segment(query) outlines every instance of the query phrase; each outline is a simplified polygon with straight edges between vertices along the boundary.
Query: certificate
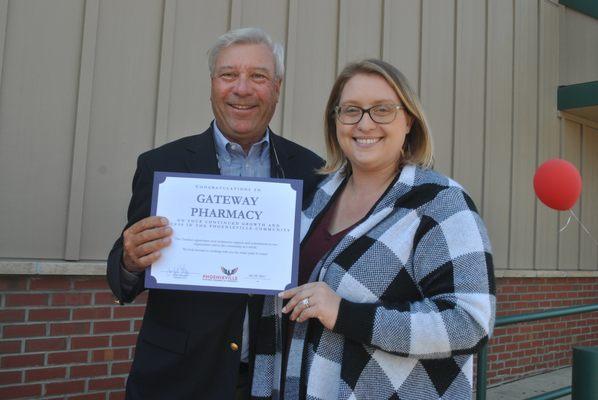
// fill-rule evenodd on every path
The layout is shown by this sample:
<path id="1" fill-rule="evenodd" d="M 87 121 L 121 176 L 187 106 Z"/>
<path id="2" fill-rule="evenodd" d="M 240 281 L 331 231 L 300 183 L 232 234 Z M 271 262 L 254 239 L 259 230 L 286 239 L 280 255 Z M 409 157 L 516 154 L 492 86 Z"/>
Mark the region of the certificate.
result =
<path id="1" fill-rule="evenodd" d="M 145 286 L 149 288 L 240 293 L 273 294 L 297 285 L 299 233 L 299 226 L 302 198 L 302 181 L 289 179 L 247 178 L 181 173 L 154 172 L 151 214 L 167 217 L 173 231 L 171 244 L 161 251 L 161 256 L 145 273 Z"/>

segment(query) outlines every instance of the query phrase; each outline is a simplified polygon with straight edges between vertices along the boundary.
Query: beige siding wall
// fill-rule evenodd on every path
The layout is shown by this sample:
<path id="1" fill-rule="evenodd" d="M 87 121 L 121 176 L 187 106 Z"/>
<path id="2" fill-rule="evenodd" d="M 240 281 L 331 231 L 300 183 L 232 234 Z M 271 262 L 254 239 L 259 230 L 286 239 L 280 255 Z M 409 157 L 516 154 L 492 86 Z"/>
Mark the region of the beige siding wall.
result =
<path id="1" fill-rule="evenodd" d="M 559 245 L 559 261 L 562 269 L 566 269 L 595 271 L 598 254 L 598 246 L 596 242 L 598 227 L 598 132 L 598 122 L 585 120 L 564 112 L 560 129 L 561 149 L 561 156 L 575 164 L 581 172 L 583 179 L 583 190 L 580 200 L 573 209 L 574 213 L 582 220 L 584 226 L 593 234 L 594 240 L 585 232 L 583 227 L 576 225 L 566 228 L 561 234 L 561 239 Z M 564 226 L 568 218 L 568 214 L 564 213 L 560 217 L 559 223 Z"/>
<path id="2" fill-rule="evenodd" d="M 50 2 L 30 0 L 0 0 L 0 259 L 69 260 L 103 260 L 124 221 L 136 156 L 143 151 L 183 136 L 203 131 L 211 120 L 206 50 L 218 35 L 233 27 L 261 26 L 287 46 L 287 76 L 272 127 L 276 131 L 323 154 L 322 113 L 334 76 L 348 61 L 364 57 L 381 57 L 399 66 L 421 97 L 434 134 L 437 169 L 454 177 L 468 188 L 488 223 L 498 269 L 598 270 L 598 251 L 585 232 L 573 222 L 562 234 L 558 230 L 568 219 L 535 201 L 531 181 L 538 163 L 559 155 L 575 163 L 583 174 L 585 191 L 574 211 L 596 235 L 598 231 L 598 134 L 595 124 L 558 118 L 555 102 L 559 75 L 559 47 L 564 10 L 553 0 L 443 0 L 229 0 L 57 0 Z"/>
<path id="3" fill-rule="evenodd" d="M 560 85 L 568 85 L 598 80 L 598 26 L 597 19 L 565 7 L 561 7 L 559 16 L 560 24 L 560 34 L 559 38 L 560 52 Z"/>

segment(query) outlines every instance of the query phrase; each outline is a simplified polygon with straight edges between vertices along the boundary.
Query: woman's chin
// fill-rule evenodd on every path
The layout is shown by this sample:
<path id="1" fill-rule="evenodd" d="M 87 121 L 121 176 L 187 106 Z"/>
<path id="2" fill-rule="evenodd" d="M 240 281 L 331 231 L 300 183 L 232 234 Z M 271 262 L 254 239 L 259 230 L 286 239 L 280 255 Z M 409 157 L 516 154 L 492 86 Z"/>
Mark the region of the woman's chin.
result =
<path id="1" fill-rule="evenodd" d="M 367 173 L 378 173 L 382 171 L 396 171 L 399 164 L 399 160 L 385 160 L 381 159 L 380 155 L 369 154 L 365 156 L 366 155 L 347 157 L 351 166 L 351 168 L 354 172 Z"/>

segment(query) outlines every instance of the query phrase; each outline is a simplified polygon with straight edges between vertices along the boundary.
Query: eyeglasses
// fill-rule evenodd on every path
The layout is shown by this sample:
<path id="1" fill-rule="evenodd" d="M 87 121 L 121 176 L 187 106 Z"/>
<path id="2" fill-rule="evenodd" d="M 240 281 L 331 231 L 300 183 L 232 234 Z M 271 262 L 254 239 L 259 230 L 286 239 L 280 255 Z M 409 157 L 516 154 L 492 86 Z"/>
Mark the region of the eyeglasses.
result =
<path id="1" fill-rule="evenodd" d="M 379 124 L 388 124 L 395 120 L 398 110 L 404 108 L 404 106 L 400 104 L 379 104 L 366 109 L 361 108 L 353 105 L 340 105 L 335 107 L 335 113 L 337 118 L 342 124 L 351 125 L 359 123 L 366 112 L 373 121 Z"/>

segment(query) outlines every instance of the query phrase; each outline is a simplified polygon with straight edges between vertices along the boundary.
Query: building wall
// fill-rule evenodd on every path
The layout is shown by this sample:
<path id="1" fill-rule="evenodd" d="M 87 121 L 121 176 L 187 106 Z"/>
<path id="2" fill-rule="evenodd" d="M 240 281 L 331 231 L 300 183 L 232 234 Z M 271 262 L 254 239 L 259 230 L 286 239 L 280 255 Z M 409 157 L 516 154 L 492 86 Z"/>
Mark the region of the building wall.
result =
<path id="1" fill-rule="evenodd" d="M 227 1 L 193 0 L 0 0 L 0 321 L 0 398 L 19 397 L 120 399 L 143 309 L 144 297 L 126 307 L 115 306 L 102 276 L 109 248 L 123 226 L 136 157 L 141 152 L 180 137 L 205 130 L 211 119 L 208 72 L 205 52 L 218 35 L 234 27 L 261 26 L 286 45 L 287 74 L 272 129 L 323 154 L 322 111 L 335 76 L 349 60 L 378 56 L 399 66 L 420 95 L 432 127 L 436 156 L 436 168 L 460 181 L 470 191 L 489 228 L 496 262 L 499 315 L 597 301 L 598 248 L 575 220 L 563 230 L 569 215 L 550 210 L 535 199 L 532 186 L 533 172 L 542 161 L 559 156 L 574 163 L 583 175 L 584 191 L 573 211 L 596 237 L 598 230 L 598 124 L 556 110 L 557 84 L 572 83 L 592 70 L 592 42 L 574 40 L 594 31 L 596 23 L 571 13 L 552 0 L 368 0 L 231 0 Z M 490 384 L 566 364 L 572 343 L 596 344 L 597 316 L 587 315 L 498 330 L 490 348 Z M 536 334 L 560 331 L 559 344 L 538 341 Z"/>
<path id="2" fill-rule="evenodd" d="M 594 81 L 598 81 L 598 46 L 596 46 L 596 37 L 598 37 L 598 24 L 595 18 L 562 6 L 559 18 L 560 35 L 559 39 L 560 77 L 559 81 L 560 85 L 568 85 Z"/>
<path id="3" fill-rule="evenodd" d="M 469 190 L 488 224 L 498 269 L 561 269 L 559 249 L 571 242 L 559 235 L 559 215 L 536 201 L 531 183 L 535 168 L 544 160 L 562 155 L 563 130 L 558 118 L 555 101 L 559 75 L 560 21 L 566 13 L 554 0 L 450 0 L 439 2 L 431 0 L 242 0 L 220 1 L 171 0 L 58 0 L 51 2 L 2 0 L 0 4 L 0 170 L 0 259 L 102 261 L 123 224 L 137 154 L 182 136 L 203 131 L 210 122 L 209 83 L 205 52 L 217 36 L 230 28 L 255 25 L 262 26 L 287 47 L 287 76 L 272 129 L 323 154 L 322 111 L 336 73 L 349 61 L 365 57 L 381 57 L 396 64 L 405 73 L 421 97 L 433 130 L 437 169 L 454 177 Z M 598 269 L 598 255 L 588 258 L 581 249 L 576 257 L 585 261 L 572 269 Z M 578 159 L 583 174 L 598 168 L 596 158 Z M 595 192 L 588 196 L 584 212 L 593 221 L 598 210 L 587 205 L 598 200 Z M 596 185 L 596 176 L 584 176 L 585 187 Z M 586 140 L 589 153 L 597 153 L 596 143 Z M 598 231 L 594 221 L 588 228 Z"/>
<path id="4" fill-rule="evenodd" d="M 0 398 L 89 399 L 113 400 L 124 398 L 124 389 L 147 296 L 142 295 L 132 304 L 124 306 L 116 305 L 103 276 L 83 275 L 68 276 L 62 275 L 30 276 L 0 276 L 0 324 L 3 328 L 0 343 Z M 572 346 L 598 346 L 598 312 L 593 312 L 497 328 L 489 344 L 487 383 L 492 385 L 570 365 Z M 585 277 L 580 273 L 574 277 L 538 277 L 524 275 L 498 278 L 498 316 L 533 312 L 546 309 L 598 303 L 598 277 Z"/>
<path id="5" fill-rule="evenodd" d="M 0 277 L 1 302 L 0 319 L 2 326 L 2 339 L 0 343 L 0 399 L 24 398 L 65 399 L 123 399 L 124 387 L 144 309 L 145 296 L 141 296 L 131 305 L 124 307 L 116 306 L 103 276 L 8 276 Z"/>
<path id="6" fill-rule="evenodd" d="M 488 349 L 488 365 L 487 384 L 493 385 L 572 365 L 572 348 L 578 346 L 598 346 L 598 311 L 568 316 L 517 324 L 496 328 Z M 523 276 L 501 277 L 497 278 L 497 317 L 517 314 L 537 312 L 550 309 L 592 304 L 598 304 L 598 278 L 593 277 L 557 275 L 543 277 L 521 274 Z"/>
<path id="7" fill-rule="evenodd" d="M 598 256 L 598 136 L 598 122 L 585 119 L 563 112 L 560 121 L 559 153 L 561 157 L 573 163 L 582 174 L 583 182 L 582 193 L 578 202 L 571 210 L 581 220 L 582 224 L 566 225 L 571 214 L 565 213 L 559 213 L 558 226 L 564 228 L 559 234 L 559 241 L 556 250 L 559 270 L 566 271 L 578 270 L 591 271 L 596 271 L 596 260 Z"/>

